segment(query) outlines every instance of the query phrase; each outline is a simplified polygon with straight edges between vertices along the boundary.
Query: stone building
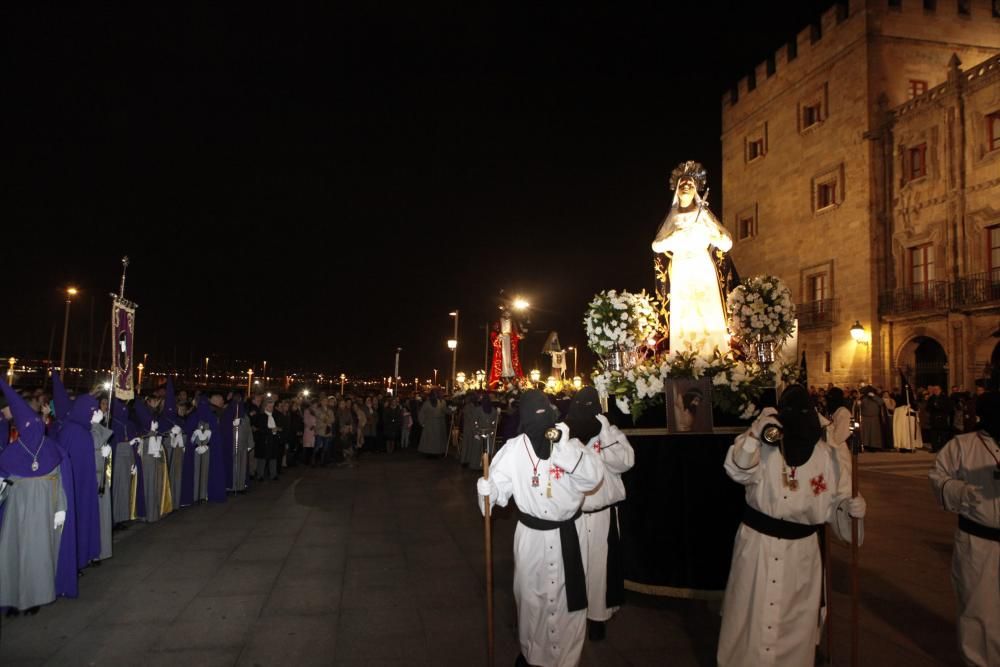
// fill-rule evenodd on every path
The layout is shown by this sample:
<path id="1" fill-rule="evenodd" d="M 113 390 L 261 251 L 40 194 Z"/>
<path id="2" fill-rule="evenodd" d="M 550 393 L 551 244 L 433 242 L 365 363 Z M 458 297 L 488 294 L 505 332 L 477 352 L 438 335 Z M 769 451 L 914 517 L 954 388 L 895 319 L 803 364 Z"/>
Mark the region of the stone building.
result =
<path id="1" fill-rule="evenodd" d="M 990 361 L 1000 362 L 995 333 L 1000 327 L 1000 53 L 1000 4 L 982 0 L 851 0 L 836 5 L 723 95 L 723 220 L 734 236 L 733 258 L 741 275 L 768 273 L 781 277 L 792 291 L 800 314 L 799 353 L 806 353 L 811 383 L 898 385 L 898 368 L 923 384 L 971 386 Z M 856 322 L 865 333 L 857 343 L 851 329 Z"/>

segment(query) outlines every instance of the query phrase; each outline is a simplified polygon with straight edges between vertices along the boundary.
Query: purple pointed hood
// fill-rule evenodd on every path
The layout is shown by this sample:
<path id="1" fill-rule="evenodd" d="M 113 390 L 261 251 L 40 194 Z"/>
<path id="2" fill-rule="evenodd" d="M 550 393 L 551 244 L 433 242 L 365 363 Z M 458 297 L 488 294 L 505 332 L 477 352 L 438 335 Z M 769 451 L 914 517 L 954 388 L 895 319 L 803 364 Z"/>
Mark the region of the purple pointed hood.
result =
<path id="1" fill-rule="evenodd" d="M 88 394 L 83 394 L 74 400 L 67 416 L 67 420 L 83 427 L 89 431 L 93 415 L 99 408 L 99 404 L 96 398 Z"/>
<path id="2" fill-rule="evenodd" d="M 0 388 L 8 401 L 12 416 L 13 425 L 18 431 L 18 440 L 0 452 L 0 474 L 27 477 L 35 477 L 48 474 L 62 461 L 62 453 L 56 441 L 45 436 L 45 427 L 42 419 L 7 383 L 0 379 Z M 37 460 L 38 465 L 36 470 L 32 470 L 32 463 Z"/>
<path id="3" fill-rule="evenodd" d="M 172 380 L 168 377 L 166 385 L 166 393 L 159 421 L 161 422 L 160 427 L 161 431 L 169 430 L 173 425 L 183 426 L 182 421 L 178 416 L 176 395 Z"/>
<path id="4" fill-rule="evenodd" d="M 72 401 L 61 379 L 60 373 L 52 370 L 53 395 L 55 418 L 61 421 L 67 418 L 71 407 Z"/>
<path id="5" fill-rule="evenodd" d="M 126 442 L 131 440 L 136 434 L 137 428 L 130 418 L 127 405 L 118 398 L 114 398 L 111 403 L 112 419 L 112 426 L 115 436 L 115 442 Z"/>
<path id="6" fill-rule="evenodd" d="M 143 398 L 137 398 L 134 403 L 134 408 L 139 431 L 142 435 L 149 433 L 153 419 L 153 415 L 148 405 Z"/>

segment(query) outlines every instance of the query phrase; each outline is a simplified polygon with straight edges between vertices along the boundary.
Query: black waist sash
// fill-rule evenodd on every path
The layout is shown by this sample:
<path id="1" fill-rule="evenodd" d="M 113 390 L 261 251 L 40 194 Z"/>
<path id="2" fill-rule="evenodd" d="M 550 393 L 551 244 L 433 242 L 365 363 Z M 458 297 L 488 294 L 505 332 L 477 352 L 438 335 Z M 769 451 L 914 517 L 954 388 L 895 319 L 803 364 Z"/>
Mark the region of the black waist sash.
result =
<path id="1" fill-rule="evenodd" d="M 542 531 L 559 530 L 560 539 L 566 589 L 567 606 L 569 611 L 585 610 L 588 606 L 586 588 L 586 581 L 578 535 L 575 526 L 575 521 L 582 513 L 578 510 L 573 517 L 565 521 L 549 521 L 519 512 L 518 521 L 530 529 Z"/>
<path id="2" fill-rule="evenodd" d="M 775 518 L 761 512 L 745 504 L 742 520 L 744 524 L 761 533 L 775 538 L 792 540 L 805 539 L 819 532 L 824 524 L 802 524 Z"/>
<path id="3" fill-rule="evenodd" d="M 978 523 L 964 516 L 959 515 L 959 521 L 958 525 L 960 530 L 974 536 L 996 542 L 1000 542 L 1000 529 L 986 526 Z"/>

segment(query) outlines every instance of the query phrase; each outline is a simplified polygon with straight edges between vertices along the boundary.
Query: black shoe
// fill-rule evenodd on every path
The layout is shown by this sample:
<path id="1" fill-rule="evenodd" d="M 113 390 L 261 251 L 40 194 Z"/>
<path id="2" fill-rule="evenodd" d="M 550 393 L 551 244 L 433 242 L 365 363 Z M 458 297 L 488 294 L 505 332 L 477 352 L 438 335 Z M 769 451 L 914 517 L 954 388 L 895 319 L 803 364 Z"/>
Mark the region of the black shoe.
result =
<path id="1" fill-rule="evenodd" d="M 599 621 L 588 620 L 587 622 L 588 628 L 588 638 L 592 641 L 601 641 L 605 639 L 606 635 L 606 626 L 605 622 Z"/>
<path id="2" fill-rule="evenodd" d="M 90 562 L 90 565 L 95 567 L 99 567 L 102 565 L 102 561 L 99 559 L 95 559 Z"/>
<path id="3" fill-rule="evenodd" d="M 37 615 L 40 609 L 40 606 L 35 606 L 25 610 L 24 614 L 27 616 L 32 616 Z"/>
<path id="4" fill-rule="evenodd" d="M 11 618 L 19 616 L 21 612 L 17 609 L 13 608 L 9 608 L 5 615 L 7 618 Z"/>

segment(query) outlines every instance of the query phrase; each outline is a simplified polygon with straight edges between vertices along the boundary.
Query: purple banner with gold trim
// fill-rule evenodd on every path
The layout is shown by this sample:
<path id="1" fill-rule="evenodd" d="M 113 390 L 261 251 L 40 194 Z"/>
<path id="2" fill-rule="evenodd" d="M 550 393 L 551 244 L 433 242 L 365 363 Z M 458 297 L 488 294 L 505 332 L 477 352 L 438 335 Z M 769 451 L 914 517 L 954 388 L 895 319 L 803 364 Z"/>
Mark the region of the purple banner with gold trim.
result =
<path id="1" fill-rule="evenodd" d="M 115 296 L 113 303 L 112 314 L 112 341 L 113 345 L 112 362 L 112 371 L 115 397 L 124 401 L 132 400 L 135 395 L 135 389 L 133 381 L 133 356 L 135 325 L 135 304 Z"/>

